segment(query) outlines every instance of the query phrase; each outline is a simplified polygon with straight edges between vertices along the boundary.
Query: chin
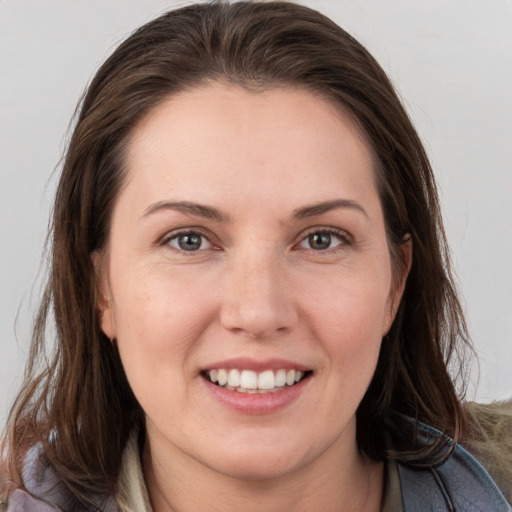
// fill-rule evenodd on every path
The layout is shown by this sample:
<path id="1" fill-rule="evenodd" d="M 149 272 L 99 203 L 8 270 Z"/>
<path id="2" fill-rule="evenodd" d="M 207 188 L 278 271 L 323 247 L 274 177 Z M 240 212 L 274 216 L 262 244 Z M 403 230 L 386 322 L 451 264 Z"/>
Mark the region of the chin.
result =
<path id="1" fill-rule="evenodd" d="M 238 480 L 261 482 L 276 480 L 286 476 L 302 466 L 299 461 L 283 460 L 275 457 L 263 457 L 260 455 L 255 455 L 254 457 L 234 460 L 224 460 L 214 468 L 217 472 Z"/>
<path id="2" fill-rule="evenodd" d="M 283 446 L 282 440 L 279 444 L 261 441 L 252 443 L 245 443 L 238 448 L 232 445 L 221 450 L 221 453 L 210 454 L 209 460 L 203 460 L 210 467 L 220 473 L 238 480 L 256 481 L 275 480 L 292 473 L 309 464 L 314 457 L 309 456 L 296 446 Z"/>

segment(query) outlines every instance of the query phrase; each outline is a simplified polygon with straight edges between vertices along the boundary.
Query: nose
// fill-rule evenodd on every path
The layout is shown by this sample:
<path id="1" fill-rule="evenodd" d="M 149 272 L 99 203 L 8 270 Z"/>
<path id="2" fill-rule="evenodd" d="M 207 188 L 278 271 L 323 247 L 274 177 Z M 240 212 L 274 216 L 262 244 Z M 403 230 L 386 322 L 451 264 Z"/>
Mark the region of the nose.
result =
<path id="1" fill-rule="evenodd" d="M 291 331 L 297 323 L 299 316 L 285 268 L 285 263 L 281 262 L 278 257 L 260 254 L 239 256 L 237 262 L 232 265 L 225 279 L 220 316 L 223 327 L 229 331 L 247 335 L 254 338 L 268 338 Z"/>

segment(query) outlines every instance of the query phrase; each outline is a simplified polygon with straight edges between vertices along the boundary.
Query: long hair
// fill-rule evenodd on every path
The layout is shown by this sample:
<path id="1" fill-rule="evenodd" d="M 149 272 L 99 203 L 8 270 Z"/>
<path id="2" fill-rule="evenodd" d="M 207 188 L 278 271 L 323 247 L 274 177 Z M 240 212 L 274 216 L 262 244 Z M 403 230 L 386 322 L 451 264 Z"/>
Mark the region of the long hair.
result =
<path id="1" fill-rule="evenodd" d="M 405 291 L 391 330 L 384 339 L 375 375 L 357 412 L 357 441 L 361 452 L 375 460 L 393 457 L 414 465 L 429 463 L 438 457 L 438 443 L 421 443 L 414 434 L 410 417 L 426 422 L 458 440 L 464 429 L 464 415 L 447 367 L 456 364 L 469 342 L 462 313 L 453 282 L 434 178 L 423 146 L 387 75 L 363 46 L 328 18 L 313 10 L 287 2 L 214 2 L 172 10 L 134 32 L 101 66 L 81 101 L 75 126 L 66 153 L 55 200 L 50 236 L 50 273 L 35 324 L 25 381 L 11 412 L 4 440 L 4 465 L 15 484 L 21 486 L 20 457 L 31 444 L 39 443 L 60 481 L 84 503 L 89 492 L 114 492 L 123 448 L 131 430 L 143 427 L 144 414 L 129 388 L 117 350 L 100 330 L 96 293 L 97 285 L 91 254 L 107 245 L 112 211 L 125 179 L 124 158 L 130 135 L 140 119 L 174 93 L 220 81 L 254 89 L 287 86 L 298 87 L 321 95 L 350 112 L 367 138 L 375 156 L 377 184 L 385 218 L 389 248 L 395 277 L 405 270 L 399 249 L 405 238 L 412 239 L 413 260 Z M 47 346 L 54 342 L 54 350 L 48 355 Z M 54 324 L 54 335 L 48 334 Z"/>

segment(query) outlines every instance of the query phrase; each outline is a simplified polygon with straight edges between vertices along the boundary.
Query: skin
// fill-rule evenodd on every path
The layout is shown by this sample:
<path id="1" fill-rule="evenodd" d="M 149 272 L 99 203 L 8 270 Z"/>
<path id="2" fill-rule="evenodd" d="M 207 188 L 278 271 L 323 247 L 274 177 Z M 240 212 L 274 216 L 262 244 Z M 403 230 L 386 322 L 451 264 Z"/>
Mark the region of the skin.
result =
<path id="1" fill-rule="evenodd" d="M 109 338 L 116 338 L 129 382 L 147 417 L 147 437 L 143 466 L 154 511 L 304 511 L 381 510 L 383 465 L 366 460 L 357 452 L 355 412 L 374 374 L 382 338 L 389 330 L 404 286 L 405 275 L 394 284 L 382 210 L 377 191 L 372 152 L 348 114 L 326 100 L 300 89 L 278 88 L 256 93 L 224 84 L 214 84 L 173 96 L 148 115 L 133 131 L 126 160 L 128 178 L 114 209 L 108 248 L 101 256 L 102 315 L 102 329 Z M 274 356 L 299 363 L 313 370 L 306 387 L 297 400 L 270 414 L 243 415 L 212 399 L 200 371 L 211 363 L 241 356 L 260 361 Z M 221 220 L 174 208 L 157 208 L 164 201 L 196 203 L 218 209 Z M 176 232 L 203 234 L 201 248 L 187 252 L 180 250 Z M 297 210 L 339 199 L 346 203 L 297 217 Z M 310 234 L 331 232 L 331 241 L 324 250 L 312 245 Z M 410 263 L 410 243 L 402 245 L 405 259 Z"/>

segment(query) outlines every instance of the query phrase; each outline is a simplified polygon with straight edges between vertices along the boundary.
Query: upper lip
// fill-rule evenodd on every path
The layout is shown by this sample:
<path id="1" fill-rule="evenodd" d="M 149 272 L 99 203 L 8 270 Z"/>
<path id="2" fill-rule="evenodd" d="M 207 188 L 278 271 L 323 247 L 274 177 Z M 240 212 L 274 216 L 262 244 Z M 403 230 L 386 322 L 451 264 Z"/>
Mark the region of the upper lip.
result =
<path id="1" fill-rule="evenodd" d="M 290 370 L 297 370 L 305 372 L 311 370 L 311 368 L 296 362 L 279 358 L 274 358 L 262 360 L 257 360 L 245 357 L 240 358 L 232 358 L 216 362 L 209 364 L 203 368 L 203 371 L 207 371 L 215 369 L 243 369 L 252 370 L 256 372 L 261 372 L 267 370 L 277 370 L 281 369 Z"/>

